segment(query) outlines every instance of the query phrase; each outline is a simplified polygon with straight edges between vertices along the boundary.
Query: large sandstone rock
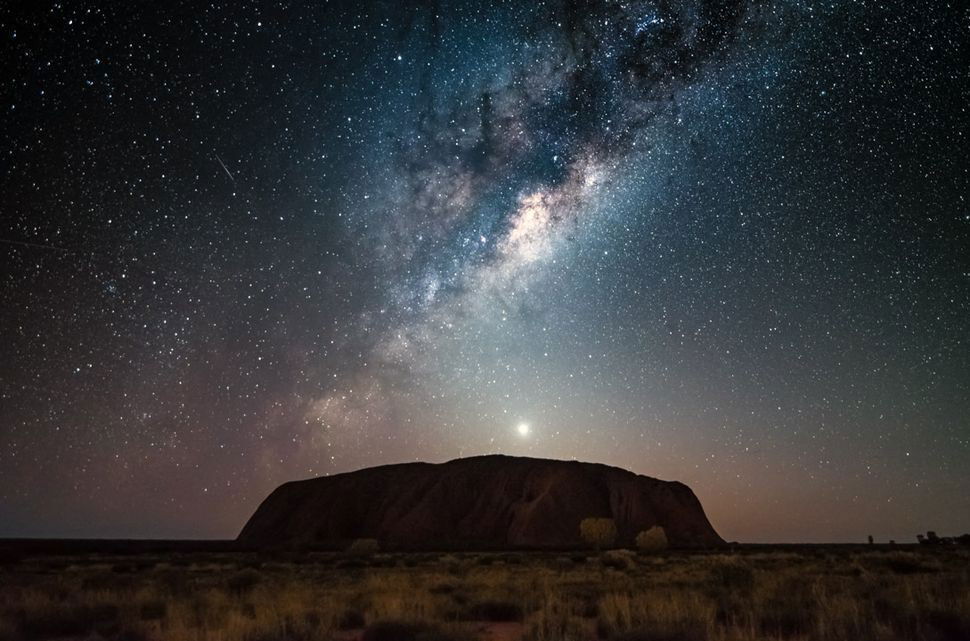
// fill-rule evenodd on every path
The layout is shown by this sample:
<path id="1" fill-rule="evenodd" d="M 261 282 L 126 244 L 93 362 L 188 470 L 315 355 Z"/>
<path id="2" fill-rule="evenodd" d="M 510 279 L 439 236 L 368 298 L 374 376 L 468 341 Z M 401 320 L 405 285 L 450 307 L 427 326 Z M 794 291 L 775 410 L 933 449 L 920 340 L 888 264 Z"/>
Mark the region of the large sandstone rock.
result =
<path id="1" fill-rule="evenodd" d="M 636 534 L 657 524 L 663 527 L 672 547 L 718 546 L 724 543 L 711 526 L 697 498 L 687 485 L 640 476 L 622 469 L 599 464 L 493 455 L 453 460 L 444 464 L 410 463 L 367 468 L 353 472 L 282 484 L 265 499 L 240 533 L 237 541 L 246 546 L 339 546 L 358 538 L 375 538 L 385 549 L 446 548 L 488 549 L 503 548 L 564 548 L 581 546 L 579 522 L 588 517 L 609 517 L 616 520 L 619 545 L 633 545 Z"/>

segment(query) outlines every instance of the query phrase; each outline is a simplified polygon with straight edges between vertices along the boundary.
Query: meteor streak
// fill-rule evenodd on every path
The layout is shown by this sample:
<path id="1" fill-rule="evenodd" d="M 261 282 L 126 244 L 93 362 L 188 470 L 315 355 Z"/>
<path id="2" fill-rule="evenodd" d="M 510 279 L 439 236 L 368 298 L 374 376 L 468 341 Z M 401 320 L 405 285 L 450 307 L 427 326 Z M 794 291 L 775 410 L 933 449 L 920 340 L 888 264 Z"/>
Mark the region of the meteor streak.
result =
<path id="1" fill-rule="evenodd" d="M 216 159 L 231 181 L 235 182 L 233 175 L 230 172 L 225 164 L 218 155 L 219 154 L 214 154 Z"/>

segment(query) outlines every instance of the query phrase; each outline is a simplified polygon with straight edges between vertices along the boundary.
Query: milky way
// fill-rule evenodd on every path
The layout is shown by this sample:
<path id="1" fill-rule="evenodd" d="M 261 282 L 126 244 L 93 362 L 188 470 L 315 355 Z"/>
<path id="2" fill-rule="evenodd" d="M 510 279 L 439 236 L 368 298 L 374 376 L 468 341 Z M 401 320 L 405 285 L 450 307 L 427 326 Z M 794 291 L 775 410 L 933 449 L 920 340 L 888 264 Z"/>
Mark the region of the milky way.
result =
<path id="1" fill-rule="evenodd" d="M 970 212 L 966 158 L 970 17 L 966 9 L 867 2 L 562 1 L 539 3 L 430 2 L 82 8 L 57 5 L 27 13 L 0 12 L 5 87 L 2 158 L 0 422 L 0 536 L 230 537 L 278 482 L 402 460 L 440 460 L 491 452 L 598 461 L 690 484 L 723 537 L 750 541 L 909 540 L 920 530 L 966 531 L 970 437 Z"/>

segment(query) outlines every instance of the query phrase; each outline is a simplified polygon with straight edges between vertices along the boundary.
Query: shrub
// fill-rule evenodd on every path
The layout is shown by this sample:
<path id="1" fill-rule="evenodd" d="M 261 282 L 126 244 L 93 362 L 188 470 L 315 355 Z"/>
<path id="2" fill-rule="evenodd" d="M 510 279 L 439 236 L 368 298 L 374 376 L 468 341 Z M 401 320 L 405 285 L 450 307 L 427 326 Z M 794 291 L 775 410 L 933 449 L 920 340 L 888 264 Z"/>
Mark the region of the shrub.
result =
<path id="1" fill-rule="evenodd" d="M 434 594 L 439 594 L 446 595 L 454 593 L 457 589 L 457 585 L 453 583 L 447 582 L 442 582 L 434 585 L 429 588 L 429 593 Z"/>
<path id="2" fill-rule="evenodd" d="M 108 604 L 88 605 L 80 604 L 58 604 L 45 609 L 32 610 L 21 614 L 20 630 L 23 637 L 28 640 L 75 636 L 84 636 L 93 631 L 107 631 L 116 626 L 118 607 Z"/>
<path id="3" fill-rule="evenodd" d="M 712 585 L 733 591 L 749 590 L 754 586 L 755 578 L 752 568 L 740 558 L 728 557 L 714 560 L 710 573 L 710 580 Z"/>
<path id="4" fill-rule="evenodd" d="M 250 591 L 261 582 L 262 578 L 261 574 L 257 571 L 252 569 L 243 569 L 230 576 L 226 583 L 230 591 L 239 594 L 244 594 Z"/>
<path id="5" fill-rule="evenodd" d="M 379 622 L 371 625 L 366 628 L 362 636 L 363 641 L 413 641 L 417 638 L 419 629 L 416 625 L 408 623 L 387 621 L 389 622 Z"/>
<path id="6" fill-rule="evenodd" d="M 362 641 L 452 641 L 451 637 L 434 626 L 419 624 L 390 621 L 374 623 L 367 627 L 361 636 Z"/>
<path id="7" fill-rule="evenodd" d="M 759 613 L 761 632 L 768 636 L 785 638 L 805 635 L 811 628 L 814 616 L 812 608 L 807 607 L 804 602 L 789 595 L 777 595 L 766 600 L 763 608 Z"/>
<path id="8" fill-rule="evenodd" d="M 639 550 L 646 552 L 658 552 L 664 550 L 668 547 L 668 540 L 664 528 L 660 526 L 654 526 L 649 529 L 641 532 L 636 536 L 636 545 Z"/>
<path id="9" fill-rule="evenodd" d="M 100 570 L 87 575 L 82 580 L 82 589 L 96 591 L 103 590 L 116 590 L 130 588 L 135 582 L 133 577 L 119 574 L 112 571 Z"/>
<path id="10" fill-rule="evenodd" d="M 7 549 L 0 549 L 0 566 L 13 566 L 22 562 L 26 557 L 26 555 L 20 551 Z"/>
<path id="11" fill-rule="evenodd" d="M 466 620 L 477 621 L 504 622 L 515 622 L 522 621 L 524 615 L 522 607 L 515 603 L 504 601 L 482 601 L 473 604 L 467 608 L 462 618 Z"/>
<path id="12" fill-rule="evenodd" d="M 21 637 L 14 622 L 0 617 L 0 641 L 20 641 Z"/>
<path id="13" fill-rule="evenodd" d="M 376 554 L 380 549 L 377 539 L 371 538 L 361 538 L 353 541 L 348 548 L 347 551 L 352 554 L 365 555 Z"/>
<path id="14" fill-rule="evenodd" d="M 707 636 L 702 624 L 698 623 L 677 624 L 669 623 L 656 624 L 649 626 L 645 626 L 624 632 L 612 637 L 614 641 L 703 641 Z"/>
<path id="15" fill-rule="evenodd" d="M 924 618 L 925 625 L 933 632 L 930 638 L 952 641 L 967 640 L 970 636 L 970 615 L 941 609 L 934 609 L 927 612 Z"/>
<path id="16" fill-rule="evenodd" d="M 167 605 L 164 601 L 158 600 L 146 601 L 141 605 L 139 615 L 141 620 L 145 621 L 152 620 L 163 620 L 167 615 Z"/>
<path id="17" fill-rule="evenodd" d="M 585 620 L 552 607 L 541 609 L 535 616 L 530 618 L 523 637 L 524 641 L 572 640 L 594 638 Z"/>
<path id="18" fill-rule="evenodd" d="M 363 613 L 355 609 L 349 609 L 344 611 L 339 620 L 337 626 L 339 630 L 347 630 L 363 628 L 365 624 L 365 618 Z"/>
<path id="19" fill-rule="evenodd" d="M 903 552 L 895 552 L 885 556 L 884 561 L 885 565 L 888 569 L 896 574 L 908 575 L 909 574 L 930 573 L 937 572 L 939 568 L 931 564 L 924 562 L 921 557 L 911 553 Z"/>
<path id="20" fill-rule="evenodd" d="M 580 524 L 580 533 L 583 541 L 597 549 L 609 546 L 613 544 L 616 538 L 617 532 L 615 521 L 610 518 L 586 518 Z"/>
<path id="21" fill-rule="evenodd" d="M 343 559 L 336 562 L 335 567 L 336 569 L 347 570 L 357 570 L 366 568 L 367 564 L 364 560 L 358 559 Z"/>
<path id="22" fill-rule="evenodd" d="M 621 571 L 628 570 L 634 566 L 634 561 L 632 557 L 635 553 L 628 550 L 610 550 L 603 555 L 602 560 L 602 564 L 606 567 Z"/>

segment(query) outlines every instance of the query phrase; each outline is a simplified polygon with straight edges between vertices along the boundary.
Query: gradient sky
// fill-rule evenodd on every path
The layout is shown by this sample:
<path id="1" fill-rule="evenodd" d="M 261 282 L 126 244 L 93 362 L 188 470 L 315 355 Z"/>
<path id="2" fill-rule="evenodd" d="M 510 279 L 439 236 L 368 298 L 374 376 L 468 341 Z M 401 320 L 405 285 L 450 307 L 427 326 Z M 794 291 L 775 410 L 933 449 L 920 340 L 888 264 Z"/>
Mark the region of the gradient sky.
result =
<path id="1" fill-rule="evenodd" d="M 436 461 L 491 452 L 603 462 L 692 486 L 722 537 L 744 541 L 910 541 L 927 528 L 951 535 L 970 530 L 970 73 L 970 12 L 963 3 L 666 0 L 509 2 L 391 1 L 325 3 L 18 3 L 0 8 L 0 297 L 0 536 L 234 537 L 262 498 L 280 482 L 410 459 Z"/>

